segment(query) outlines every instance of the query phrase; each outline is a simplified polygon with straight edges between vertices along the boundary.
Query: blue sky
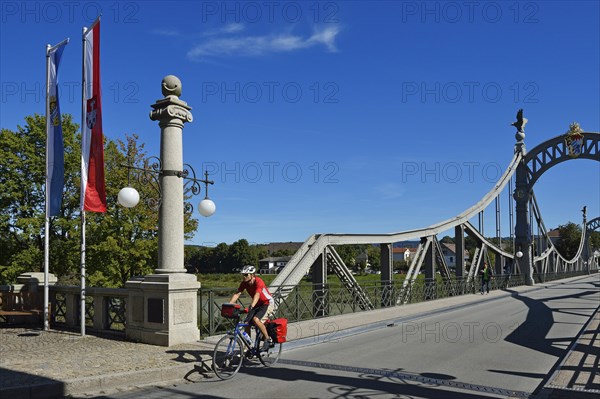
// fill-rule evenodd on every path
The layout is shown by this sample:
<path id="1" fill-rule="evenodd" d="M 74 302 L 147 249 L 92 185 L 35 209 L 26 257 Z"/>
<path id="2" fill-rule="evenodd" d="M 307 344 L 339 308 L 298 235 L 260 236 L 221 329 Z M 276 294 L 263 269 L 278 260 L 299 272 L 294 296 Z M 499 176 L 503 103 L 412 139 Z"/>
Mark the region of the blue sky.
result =
<path id="1" fill-rule="evenodd" d="M 452 217 L 473 205 L 490 190 L 512 157 L 515 130 L 511 125 L 519 108 L 525 108 L 527 149 L 565 132 L 574 120 L 587 131 L 600 131 L 600 10 L 598 1 L 364 2 L 230 2 L 208 1 L 38 2 L 2 1 L 0 41 L 1 127 L 13 129 L 30 113 L 44 113 L 45 47 L 71 37 L 60 66 L 61 110 L 80 119 L 81 31 L 102 12 L 101 60 L 104 134 L 114 140 L 136 132 L 151 155 L 159 155 L 159 126 L 148 117 L 151 104 L 161 97 L 160 82 L 165 75 L 176 74 L 183 82 L 182 99 L 193 107 L 194 122 L 184 128 L 184 160 L 200 172 L 207 168 L 215 182 L 209 192 L 218 209 L 212 218 L 201 218 L 197 234 L 190 243 L 209 245 L 246 238 L 251 243 L 303 241 L 312 233 L 388 233 L 424 227 Z M 536 184 L 535 191 L 546 225 L 551 228 L 570 221 L 581 223 L 581 206 L 587 205 L 589 218 L 600 216 L 600 163 L 576 159 L 551 168 Z M 508 193 L 502 194 L 502 236 L 508 236 Z M 485 235 L 495 234 L 495 209 L 485 210 Z"/>

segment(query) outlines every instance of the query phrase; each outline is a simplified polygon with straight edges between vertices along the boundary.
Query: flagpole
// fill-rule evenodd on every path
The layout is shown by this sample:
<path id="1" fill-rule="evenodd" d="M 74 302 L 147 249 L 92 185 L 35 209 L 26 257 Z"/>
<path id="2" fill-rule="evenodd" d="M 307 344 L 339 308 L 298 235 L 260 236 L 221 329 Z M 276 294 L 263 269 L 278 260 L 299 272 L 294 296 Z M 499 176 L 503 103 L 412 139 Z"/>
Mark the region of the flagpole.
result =
<path id="1" fill-rule="evenodd" d="M 80 268 L 81 272 L 80 289 L 80 321 L 81 335 L 85 337 L 85 285 L 86 247 L 86 220 L 85 216 L 83 192 L 81 192 L 81 263 Z M 84 127 L 86 123 L 85 119 L 86 109 L 86 100 L 85 95 L 86 91 L 85 68 L 86 44 L 86 37 L 87 28 L 84 26 L 82 36 L 83 45 L 82 58 L 82 111 L 81 126 L 82 138 L 81 142 L 82 146 L 82 157 L 83 157 L 84 147 Z M 83 182 L 83 158 L 82 159 L 82 184 Z"/>
<path id="2" fill-rule="evenodd" d="M 69 37 L 54 46 L 46 45 L 46 138 L 45 201 L 44 244 L 44 290 L 43 327 L 45 331 L 49 330 L 50 307 L 49 304 L 49 273 L 50 217 L 58 211 L 53 208 L 53 192 L 56 192 L 56 187 L 57 181 L 52 184 L 52 180 L 55 176 L 56 169 L 57 165 L 56 160 L 56 133 L 52 116 L 51 103 L 52 97 L 55 97 L 56 102 L 57 120 L 60 124 L 60 110 L 58 102 L 57 83 L 58 85 L 58 64 L 60 60 L 60 54 L 57 59 L 57 51 L 63 51 L 59 48 L 69 43 Z M 59 193 L 62 197 L 62 192 L 64 184 L 64 160 L 61 155 L 60 189 Z M 63 144 L 61 127 L 59 125 L 60 135 L 60 142 L 61 146 L 60 151 L 64 151 Z M 51 160 L 52 159 L 52 173 L 50 170 Z M 50 154 L 52 150 L 52 158 Z"/>
<path id="3" fill-rule="evenodd" d="M 49 155 L 48 157 L 49 139 L 48 130 L 46 127 L 46 163 L 45 204 L 44 257 L 44 300 L 43 315 L 44 331 L 49 331 L 49 314 L 48 310 L 49 304 L 49 287 L 48 283 L 49 277 L 49 217 L 50 198 L 49 185 L 50 181 L 49 170 Z M 48 126 L 48 122 L 50 119 L 49 103 L 50 91 L 50 57 L 49 53 L 51 48 L 50 44 L 47 44 L 46 49 L 46 126 Z"/>
<path id="4" fill-rule="evenodd" d="M 90 101 L 90 106 L 94 108 L 96 100 L 100 103 L 101 99 L 99 88 L 97 95 L 97 100 L 95 97 L 97 85 L 99 85 L 99 70 L 95 70 L 100 67 L 96 64 L 98 57 L 96 52 L 99 52 L 99 38 L 92 38 L 92 49 L 94 53 L 88 57 L 87 35 L 91 32 L 94 37 L 99 30 L 95 30 L 101 16 L 100 14 L 93 23 L 90 28 L 84 27 L 82 33 L 82 114 L 81 121 L 82 131 L 81 200 L 81 273 L 80 309 L 81 335 L 85 335 L 85 319 L 86 314 L 85 310 L 86 306 L 85 300 L 86 278 L 86 210 L 97 212 L 99 211 L 106 212 L 106 202 L 104 184 L 104 169 L 102 169 L 102 177 L 103 209 L 99 210 L 95 207 L 91 207 L 86 204 L 89 180 L 88 157 L 91 151 L 90 146 L 92 142 L 97 143 L 93 138 L 94 134 L 95 116 L 95 110 L 89 114 L 87 108 Z M 98 105 L 100 111 L 98 115 L 99 121 L 100 135 L 101 163 L 100 167 L 104 168 L 101 125 L 101 105 Z M 89 82 L 86 78 L 90 71 L 93 67 Z M 95 185 L 96 174 L 92 180 Z M 92 86 L 88 86 L 91 82 Z M 95 167 L 99 166 L 94 164 Z"/>

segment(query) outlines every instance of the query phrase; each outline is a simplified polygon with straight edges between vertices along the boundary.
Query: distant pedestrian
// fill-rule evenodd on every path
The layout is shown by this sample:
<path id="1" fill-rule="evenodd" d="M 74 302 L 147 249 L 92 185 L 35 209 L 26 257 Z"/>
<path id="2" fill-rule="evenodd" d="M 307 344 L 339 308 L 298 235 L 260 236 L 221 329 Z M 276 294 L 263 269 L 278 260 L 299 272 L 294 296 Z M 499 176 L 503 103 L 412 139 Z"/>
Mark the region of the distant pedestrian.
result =
<path id="1" fill-rule="evenodd" d="M 507 259 L 506 264 L 504 269 L 505 273 L 505 288 L 508 288 L 509 285 L 512 272 L 512 261 L 511 259 Z"/>
<path id="2" fill-rule="evenodd" d="M 488 266 L 487 262 L 484 262 L 484 267 L 482 271 L 481 272 L 482 276 L 481 295 L 485 294 L 484 293 L 484 289 L 487 290 L 487 294 L 489 294 L 489 288 L 490 284 L 491 272 L 490 268 Z"/>

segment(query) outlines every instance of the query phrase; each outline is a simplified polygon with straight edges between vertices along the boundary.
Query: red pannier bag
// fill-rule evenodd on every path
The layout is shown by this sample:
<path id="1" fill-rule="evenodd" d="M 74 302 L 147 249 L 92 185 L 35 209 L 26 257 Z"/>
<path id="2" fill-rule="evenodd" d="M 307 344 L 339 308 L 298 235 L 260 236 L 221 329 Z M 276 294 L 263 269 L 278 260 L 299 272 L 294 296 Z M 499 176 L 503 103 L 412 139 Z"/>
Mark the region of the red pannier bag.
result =
<path id="1" fill-rule="evenodd" d="M 267 323 L 267 331 L 269 335 L 275 343 L 282 343 L 286 342 L 287 328 L 287 318 L 278 318 L 273 320 L 272 320 Z"/>
<path id="2" fill-rule="evenodd" d="M 221 307 L 221 316 L 225 317 L 226 318 L 238 318 L 241 312 L 241 306 L 240 304 L 236 304 L 224 303 Z"/>

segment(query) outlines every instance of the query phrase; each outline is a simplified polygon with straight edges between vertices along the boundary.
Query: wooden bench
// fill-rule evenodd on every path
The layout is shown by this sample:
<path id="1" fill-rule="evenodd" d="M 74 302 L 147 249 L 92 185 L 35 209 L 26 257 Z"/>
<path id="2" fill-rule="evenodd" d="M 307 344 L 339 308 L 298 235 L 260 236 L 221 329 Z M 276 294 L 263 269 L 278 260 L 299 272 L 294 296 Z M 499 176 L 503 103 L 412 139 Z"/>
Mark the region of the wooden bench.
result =
<path id="1" fill-rule="evenodd" d="M 15 319 L 18 319 L 27 324 L 34 322 L 43 322 L 44 310 L 43 312 L 44 304 L 43 293 L 23 291 L 21 292 L 0 292 L 0 321 L 3 321 L 9 324 L 13 324 Z"/>

